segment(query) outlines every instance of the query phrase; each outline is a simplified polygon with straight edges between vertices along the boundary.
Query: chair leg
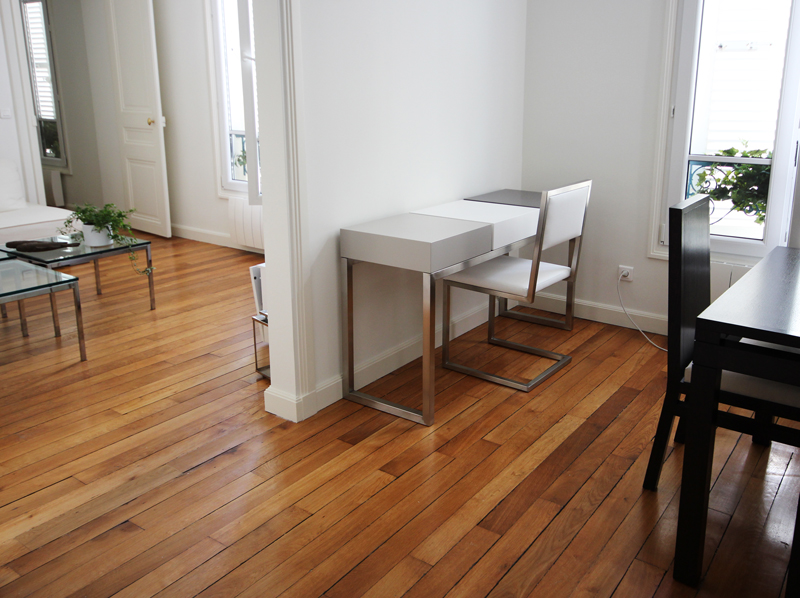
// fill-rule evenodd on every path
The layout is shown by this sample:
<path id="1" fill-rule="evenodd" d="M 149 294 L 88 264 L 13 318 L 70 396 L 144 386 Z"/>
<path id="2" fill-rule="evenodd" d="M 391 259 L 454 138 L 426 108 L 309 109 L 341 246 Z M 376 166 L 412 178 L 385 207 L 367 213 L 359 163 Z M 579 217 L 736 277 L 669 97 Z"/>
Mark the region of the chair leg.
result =
<path id="1" fill-rule="evenodd" d="M 753 437 L 753 443 L 762 446 L 770 447 L 771 443 L 767 426 L 773 424 L 775 420 L 771 413 L 763 411 L 756 411 L 754 417 L 756 424 L 756 428 Z"/>
<path id="2" fill-rule="evenodd" d="M 574 296 L 574 282 L 568 282 L 566 301 L 566 308 L 564 320 L 535 315 L 509 310 L 507 304 L 507 299 L 503 298 L 499 298 L 499 315 L 501 316 L 536 324 L 543 325 L 565 330 L 572 330 L 573 326 Z"/>
<path id="3" fill-rule="evenodd" d="M 524 352 L 557 361 L 552 365 L 529 382 L 521 382 L 455 363 L 450 360 L 449 347 L 450 286 L 445 280 L 443 303 L 443 337 L 442 364 L 445 368 L 516 389 L 527 392 L 557 372 L 571 362 L 571 356 L 560 354 L 497 338 L 495 334 L 495 298 L 489 295 L 489 343 Z"/>
<path id="4" fill-rule="evenodd" d="M 685 423 L 683 419 L 680 419 L 676 428 L 674 439 L 674 442 L 680 444 L 685 444 L 686 438 Z"/>
<path id="5" fill-rule="evenodd" d="M 643 484 L 644 489 L 656 491 L 666 453 L 670 431 L 677 413 L 681 395 L 677 389 L 668 389 L 665 396 L 654 439 Z"/>

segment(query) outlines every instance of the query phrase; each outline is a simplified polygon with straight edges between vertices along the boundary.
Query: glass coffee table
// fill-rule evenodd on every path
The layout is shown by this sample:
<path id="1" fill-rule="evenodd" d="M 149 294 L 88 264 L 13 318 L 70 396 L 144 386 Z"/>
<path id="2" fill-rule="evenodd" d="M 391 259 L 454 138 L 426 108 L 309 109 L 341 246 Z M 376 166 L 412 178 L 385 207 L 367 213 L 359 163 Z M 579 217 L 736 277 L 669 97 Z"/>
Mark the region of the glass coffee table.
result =
<path id="1" fill-rule="evenodd" d="M 135 239 L 130 246 L 115 244 L 95 247 L 87 245 L 81 241 L 77 247 L 67 247 L 44 251 L 26 252 L 0 245 L 0 252 L 24 261 L 51 269 L 71 265 L 93 262 L 97 295 L 102 295 L 99 260 L 103 258 L 126 253 L 130 251 L 145 251 L 146 255 L 151 310 L 155 310 L 155 294 L 152 267 L 151 242 L 146 240 Z M 63 242 L 76 242 L 80 240 L 70 235 L 62 235 L 36 240 L 40 241 Z"/>
<path id="2" fill-rule="evenodd" d="M 72 289 L 73 293 L 81 361 L 87 361 L 79 289 L 79 282 L 77 277 L 18 260 L 1 260 L 0 265 L 0 304 L 4 305 L 10 302 L 18 302 L 22 333 L 26 338 L 28 333 L 24 299 L 42 295 L 49 295 L 55 332 L 55 336 L 61 336 L 55 293 L 59 291 Z"/>

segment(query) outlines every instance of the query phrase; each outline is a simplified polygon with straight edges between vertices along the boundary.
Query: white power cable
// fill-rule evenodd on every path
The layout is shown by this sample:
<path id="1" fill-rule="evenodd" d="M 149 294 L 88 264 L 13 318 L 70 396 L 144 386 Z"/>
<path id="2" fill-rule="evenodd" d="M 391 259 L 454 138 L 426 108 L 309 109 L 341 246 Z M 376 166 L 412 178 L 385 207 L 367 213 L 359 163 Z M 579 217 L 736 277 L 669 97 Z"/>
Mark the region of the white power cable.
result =
<path id="1" fill-rule="evenodd" d="M 617 282 L 617 291 L 620 304 L 624 312 L 630 321 L 636 328 L 645 338 L 649 343 L 658 349 L 667 353 L 667 349 L 660 346 L 653 342 L 641 328 L 636 323 L 628 312 L 623 302 L 621 294 L 620 285 L 622 279 L 627 271 L 621 272 Z"/>

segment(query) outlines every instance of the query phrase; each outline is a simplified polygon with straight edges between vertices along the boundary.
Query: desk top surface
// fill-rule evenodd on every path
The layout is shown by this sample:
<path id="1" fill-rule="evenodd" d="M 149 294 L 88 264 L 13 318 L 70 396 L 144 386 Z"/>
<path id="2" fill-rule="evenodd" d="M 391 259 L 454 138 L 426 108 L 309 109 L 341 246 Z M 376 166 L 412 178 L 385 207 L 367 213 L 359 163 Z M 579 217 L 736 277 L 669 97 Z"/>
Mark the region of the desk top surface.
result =
<path id="1" fill-rule="evenodd" d="M 458 200 L 413 212 L 380 219 L 342 228 L 340 238 L 340 255 L 345 258 L 425 272 L 436 272 L 533 236 L 537 228 L 539 209 L 509 204 L 504 205 L 478 201 Z"/>
<path id="2" fill-rule="evenodd" d="M 472 197 L 464 198 L 469 201 L 503 204 L 533 208 L 539 208 L 541 200 L 542 192 L 538 191 L 524 191 L 520 190 L 504 189 Z"/>
<path id="3" fill-rule="evenodd" d="M 435 243 L 474 230 L 487 227 L 488 223 L 425 214 L 407 213 L 362 223 L 340 229 L 343 235 L 358 233 L 429 243 Z"/>
<path id="4" fill-rule="evenodd" d="M 773 250 L 744 276 L 700 314 L 697 323 L 697 339 L 701 339 L 704 331 L 718 334 L 724 333 L 792 346 L 800 347 L 800 250 L 780 247 Z"/>
<path id="5" fill-rule="evenodd" d="M 494 224 L 520 217 L 528 218 L 533 217 L 534 226 L 530 234 L 535 234 L 535 225 L 540 210 L 527 207 L 508 204 L 497 204 L 478 201 L 459 200 L 413 211 L 414 214 L 424 214 Z"/>

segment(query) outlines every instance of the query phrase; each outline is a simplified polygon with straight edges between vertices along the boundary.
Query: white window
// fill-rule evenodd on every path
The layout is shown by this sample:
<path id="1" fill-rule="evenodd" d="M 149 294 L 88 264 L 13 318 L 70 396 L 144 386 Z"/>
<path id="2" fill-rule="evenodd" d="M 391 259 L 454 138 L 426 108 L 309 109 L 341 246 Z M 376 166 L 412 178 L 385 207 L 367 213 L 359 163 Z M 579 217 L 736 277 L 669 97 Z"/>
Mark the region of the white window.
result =
<path id="1" fill-rule="evenodd" d="M 672 129 L 663 209 L 694 193 L 708 193 L 714 201 L 711 217 L 712 250 L 760 258 L 776 245 L 786 245 L 792 205 L 798 144 L 798 54 L 800 38 L 797 20 L 792 18 L 793 0 L 684 0 L 679 21 L 679 34 L 672 94 Z"/>
<path id="2" fill-rule="evenodd" d="M 50 166 L 65 167 L 67 163 L 62 126 L 60 117 L 61 111 L 56 81 L 47 11 L 44 0 L 21 0 L 22 15 L 35 109 L 38 127 L 38 134 L 42 163 Z"/>
<path id="3" fill-rule="evenodd" d="M 258 156 L 257 104 L 252 25 L 252 0 L 212 0 L 212 18 L 214 26 L 217 82 L 219 113 L 221 181 L 223 189 L 248 193 L 251 203 L 260 203 L 260 170 Z"/>

